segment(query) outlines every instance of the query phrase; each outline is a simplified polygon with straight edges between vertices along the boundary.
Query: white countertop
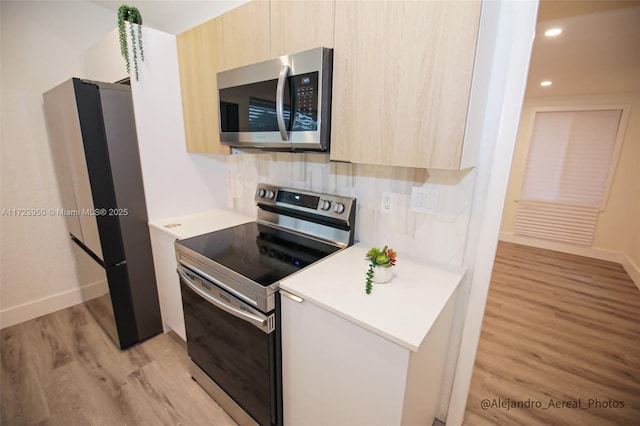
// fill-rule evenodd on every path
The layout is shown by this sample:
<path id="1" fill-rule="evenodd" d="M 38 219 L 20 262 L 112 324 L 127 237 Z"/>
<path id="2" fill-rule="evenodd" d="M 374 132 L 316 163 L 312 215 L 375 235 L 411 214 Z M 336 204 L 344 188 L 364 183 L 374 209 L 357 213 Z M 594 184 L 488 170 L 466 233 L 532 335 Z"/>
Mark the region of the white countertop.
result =
<path id="1" fill-rule="evenodd" d="M 253 217 L 228 210 L 219 209 L 176 217 L 161 219 L 150 222 L 149 226 L 159 230 L 178 239 L 188 238 L 194 236 L 254 221 L 256 217 Z"/>
<path id="2" fill-rule="evenodd" d="M 418 351 L 420 345 L 464 276 L 464 271 L 451 271 L 405 259 L 399 252 L 396 266 L 392 267 L 394 277 L 388 284 L 374 284 L 371 294 L 365 294 L 365 283 L 368 264 L 365 253 L 373 246 L 360 242 L 317 263 L 280 282 L 281 288 L 412 351 Z"/>

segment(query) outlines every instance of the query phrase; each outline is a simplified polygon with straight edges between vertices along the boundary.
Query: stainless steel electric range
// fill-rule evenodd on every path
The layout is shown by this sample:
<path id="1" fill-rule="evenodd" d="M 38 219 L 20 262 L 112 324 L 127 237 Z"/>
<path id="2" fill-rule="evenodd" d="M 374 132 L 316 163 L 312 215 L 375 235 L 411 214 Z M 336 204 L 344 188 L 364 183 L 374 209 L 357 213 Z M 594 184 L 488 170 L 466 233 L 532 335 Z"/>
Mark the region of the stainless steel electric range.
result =
<path id="1" fill-rule="evenodd" d="M 355 224 L 356 199 L 264 184 L 259 184 L 255 196 L 258 212 L 256 221 L 178 241 L 175 245 L 185 318 L 188 354 L 191 360 L 191 375 L 239 424 L 282 425 L 282 396 L 279 281 L 353 243 Z"/>

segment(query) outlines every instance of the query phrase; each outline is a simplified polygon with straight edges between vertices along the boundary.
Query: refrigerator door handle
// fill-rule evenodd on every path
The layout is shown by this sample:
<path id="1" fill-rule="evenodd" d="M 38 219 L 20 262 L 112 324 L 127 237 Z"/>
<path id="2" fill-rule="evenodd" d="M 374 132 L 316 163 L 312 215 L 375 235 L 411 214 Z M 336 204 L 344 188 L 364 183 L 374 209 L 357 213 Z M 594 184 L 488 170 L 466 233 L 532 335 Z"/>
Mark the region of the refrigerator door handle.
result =
<path id="1" fill-rule="evenodd" d="M 74 236 L 70 234 L 70 236 L 71 240 L 75 243 L 87 254 L 95 261 L 99 264 L 104 268 L 105 268 L 106 270 L 107 266 L 103 260 L 87 247 L 84 243 Z"/>

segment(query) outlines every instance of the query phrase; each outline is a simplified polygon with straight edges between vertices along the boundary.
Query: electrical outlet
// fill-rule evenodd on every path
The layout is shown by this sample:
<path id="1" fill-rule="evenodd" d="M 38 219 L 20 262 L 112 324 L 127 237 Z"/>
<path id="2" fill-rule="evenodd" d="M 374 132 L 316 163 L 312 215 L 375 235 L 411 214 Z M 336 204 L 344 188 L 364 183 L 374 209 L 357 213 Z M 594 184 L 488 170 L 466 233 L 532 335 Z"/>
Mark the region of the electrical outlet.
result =
<path id="1" fill-rule="evenodd" d="M 382 193 L 381 202 L 381 210 L 383 213 L 387 213 L 389 214 L 393 212 L 393 193 L 391 192 L 384 192 Z"/>
<path id="2" fill-rule="evenodd" d="M 438 189 L 431 187 L 412 187 L 411 204 L 411 211 L 417 213 L 433 215 L 437 215 L 439 193 Z"/>

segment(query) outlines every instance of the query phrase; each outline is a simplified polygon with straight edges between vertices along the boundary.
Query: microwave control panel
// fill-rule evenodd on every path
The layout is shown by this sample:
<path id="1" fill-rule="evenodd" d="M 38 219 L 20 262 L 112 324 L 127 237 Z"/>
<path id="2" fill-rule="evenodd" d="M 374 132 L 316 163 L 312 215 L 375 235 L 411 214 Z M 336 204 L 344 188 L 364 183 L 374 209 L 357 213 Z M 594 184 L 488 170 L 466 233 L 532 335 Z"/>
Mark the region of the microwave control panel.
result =
<path id="1" fill-rule="evenodd" d="M 294 119 L 291 128 L 294 131 L 298 131 L 317 130 L 318 104 L 318 72 L 312 72 L 312 73 L 296 75 L 292 76 L 290 81 L 292 86 L 292 90 L 294 98 Z"/>

